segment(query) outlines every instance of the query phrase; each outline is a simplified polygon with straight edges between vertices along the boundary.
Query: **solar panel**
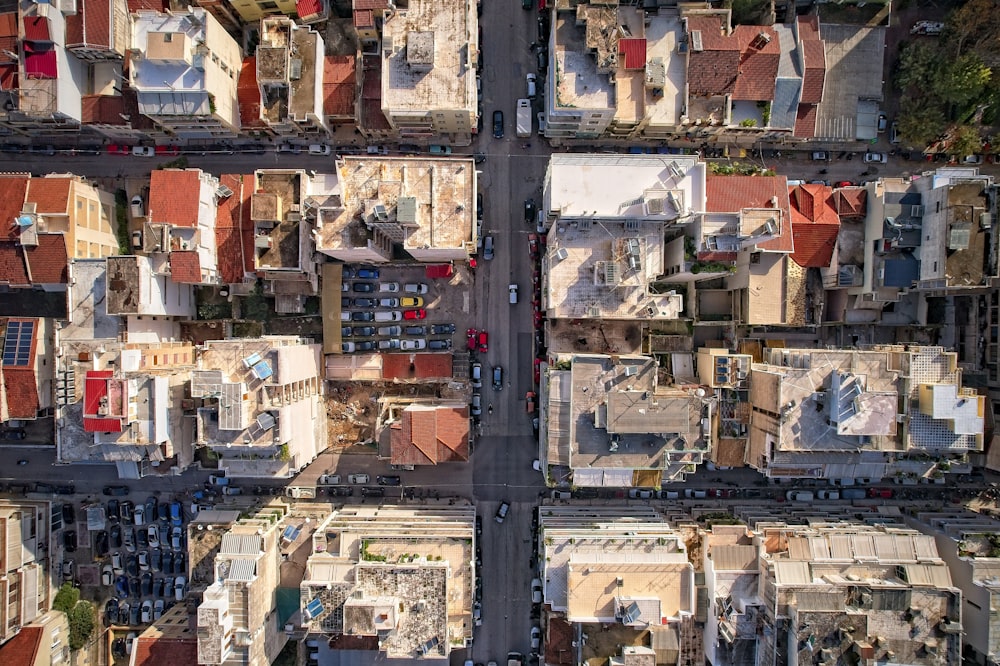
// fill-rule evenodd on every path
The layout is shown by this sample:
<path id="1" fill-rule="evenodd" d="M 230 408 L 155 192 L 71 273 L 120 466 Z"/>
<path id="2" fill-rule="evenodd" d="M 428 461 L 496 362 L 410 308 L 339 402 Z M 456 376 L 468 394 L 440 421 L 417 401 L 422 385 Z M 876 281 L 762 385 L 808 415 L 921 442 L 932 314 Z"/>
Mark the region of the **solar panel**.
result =
<path id="1" fill-rule="evenodd" d="M 309 602 L 306 607 L 306 612 L 310 618 L 315 618 L 324 612 L 324 608 L 319 598 L 315 598 Z"/>
<path id="2" fill-rule="evenodd" d="M 29 362 L 31 346 L 35 321 L 10 321 L 7 326 L 3 350 L 3 366 L 27 366 Z"/>

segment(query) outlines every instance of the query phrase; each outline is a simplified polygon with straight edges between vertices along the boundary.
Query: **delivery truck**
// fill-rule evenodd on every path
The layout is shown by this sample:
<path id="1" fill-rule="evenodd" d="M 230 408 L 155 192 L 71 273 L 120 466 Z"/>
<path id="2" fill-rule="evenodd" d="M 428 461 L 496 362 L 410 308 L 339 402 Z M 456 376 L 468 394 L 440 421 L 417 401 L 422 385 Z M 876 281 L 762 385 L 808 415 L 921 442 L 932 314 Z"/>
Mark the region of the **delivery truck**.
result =
<path id="1" fill-rule="evenodd" d="M 522 98 L 517 100 L 516 127 L 516 136 L 520 138 L 529 138 L 532 134 L 532 113 L 530 100 Z"/>

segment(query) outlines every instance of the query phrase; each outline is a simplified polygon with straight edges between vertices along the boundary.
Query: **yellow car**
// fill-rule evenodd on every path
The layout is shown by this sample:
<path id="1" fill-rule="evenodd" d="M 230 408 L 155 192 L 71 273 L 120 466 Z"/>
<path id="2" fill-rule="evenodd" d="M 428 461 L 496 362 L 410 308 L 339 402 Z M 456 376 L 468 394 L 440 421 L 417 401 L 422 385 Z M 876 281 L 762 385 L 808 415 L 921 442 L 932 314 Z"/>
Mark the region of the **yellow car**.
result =
<path id="1" fill-rule="evenodd" d="M 416 297 L 404 297 L 400 299 L 400 306 L 405 308 L 414 307 L 424 307 L 424 299 L 418 296 Z"/>

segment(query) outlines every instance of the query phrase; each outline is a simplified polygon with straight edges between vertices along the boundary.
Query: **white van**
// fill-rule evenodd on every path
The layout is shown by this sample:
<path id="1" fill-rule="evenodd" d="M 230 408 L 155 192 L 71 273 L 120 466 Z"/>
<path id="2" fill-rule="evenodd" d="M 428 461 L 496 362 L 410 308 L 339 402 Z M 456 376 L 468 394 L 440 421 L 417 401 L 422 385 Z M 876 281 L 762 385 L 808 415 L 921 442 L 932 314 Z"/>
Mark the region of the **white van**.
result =
<path id="1" fill-rule="evenodd" d="M 518 300 L 518 286 L 515 284 L 509 284 L 509 301 L 511 305 L 517 304 Z"/>

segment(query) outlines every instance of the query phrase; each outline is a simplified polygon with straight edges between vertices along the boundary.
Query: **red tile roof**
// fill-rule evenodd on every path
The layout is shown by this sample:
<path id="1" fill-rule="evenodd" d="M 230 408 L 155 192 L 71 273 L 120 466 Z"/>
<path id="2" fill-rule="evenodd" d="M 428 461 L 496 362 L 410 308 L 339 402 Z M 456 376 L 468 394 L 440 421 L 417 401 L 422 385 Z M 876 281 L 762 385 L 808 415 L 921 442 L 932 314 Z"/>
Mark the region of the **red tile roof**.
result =
<path id="1" fill-rule="evenodd" d="M 338 116 L 355 117 L 355 103 L 357 91 L 357 80 L 356 57 L 349 56 L 326 56 L 324 60 L 323 83 L 323 113 L 328 116 Z"/>
<path id="2" fill-rule="evenodd" d="M 840 219 L 834 207 L 833 194 L 832 189 L 824 185 L 805 184 L 789 188 L 791 219 L 794 244 L 794 251 L 790 256 L 800 267 L 829 267 L 840 230 Z"/>
<path id="3" fill-rule="evenodd" d="M 168 0 L 127 0 L 127 6 L 130 14 L 135 13 L 141 10 L 149 10 L 161 12 L 165 12 L 168 7 Z"/>
<path id="4" fill-rule="evenodd" d="M 38 235 L 38 244 L 34 246 L 22 246 L 25 256 L 31 281 L 35 284 L 68 284 L 68 255 L 65 235 L 61 233 L 46 233 Z"/>
<path id="5" fill-rule="evenodd" d="M 423 379 L 446 379 L 452 376 L 452 357 L 451 353 L 439 354 L 426 353 L 422 354 L 399 353 L 395 354 L 382 354 L 382 377 L 388 380 L 396 378 Z"/>
<path id="6" fill-rule="evenodd" d="M 375 28 L 375 13 L 371 10 L 356 10 L 353 13 L 353 20 L 355 28 Z"/>
<path id="7" fill-rule="evenodd" d="M 758 250 L 778 252 L 792 252 L 793 244 L 790 221 L 790 208 L 786 178 L 782 176 L 729 176 L 709 175 L 706 179 L 706 211 L 711 212 L 736 213 L 746 208 L 776 208 L 782 211 L 780 234 L 776 238 L 756 244 Z"/>
<path id="8" fill-rule="evenodd" d="M 173 666 L 181 664 L 198 664 L 197 640 L 193 639 L 171 639 L 160 637 L 148 637 L 140 636 L 137 640 L 134 647 L 134 658 L 131 666 Z"/>
<path id="9" fill-rule="evenodd" d="M 623 56 L 620 62 L 626 70 L 644 69 L 646 65 L 647 44 L 645 39 L 637 38 L 624 38 L 619 40 L 619 54 Z"/>
<path id="10" fill-rule="evenodd" d="M 363 60 L 362 99 L 360 125 L 370 130 L 390 130 L 391 126 L 381 109 L 381 58 L 377 55 L 364 55 Z"/>
<path id="11" fill-rule="evenodd" d="M 125 108 L 125 98 L 117 95 L 83 95 L 82 102 L 81 120 L 84 124 L 107 125 L 119 126 L 129 124 L 123 116 L 127 115 Z"/>
<path id="12" fill-rule="evenodd" d="M 403 411 L 399 421 L 392 426 L 390 434 L 391 462 L 396 465 L 424 465 L 448 462 L 467 462 L 469 454 L 469 408 L 465 404 L 460 407 L 440 406 L 415 406 Z"/>
<path id="13" fill-rule="evenodd" d="M 148 219 L 149 224 L 164 223 L 180 227 L 196 228 L 198 224 L 200 189 L 199 170 L 195 169 L 189 170 L 168 169 L 152 171 L 149 192 Z"/>
<path id="14" fill-rule="evenodd" d="M 223 174 L 220 178 L 220 183 L 233 191 L 234 195 L 220 201 L 217 209 L 216 226 L 217 261 L 219 274 L 224 283 L 233 284 L 242 282 L 246 274 L 254 272 L 253 223 L 250 217 L 254 175 Z"/>
<path id="15" fill-rule="evenodd" d="M 38 656 L 43 634 L 43 628 L 35 626 L 26 626 L 21 628 L 16 635 L 0 647 L 0 661 L 7 666 L 34 666 Z"/>
<path id="16" fill-rule="evenodd" d="M 30 16 L 23 19 L 24 33 L 24 39 L 28 41 L 39 42 L 51 42 L 48 19 L 41 16 Z"/>
<path id="17" fill-rule="evenodd" d="M 256 58 L 252 56 L 243 59 L 237 86 L 237 94 L 241 127 L 246 128 L 265 128 L 268 124 L 261 118 L 261 96 L 256 73 Z"/>
<path id="18" fill-rule="evenodd" d="M 110 48 L 112 39 L 111 30 L 111 0 L 88 0 L 77 4 L 78 14 L 66 16 L 66 47 L 82 46 L 105 49 Z"/>
<path id="19" fill-rule="evenodd" d="M 729 35 L 724 34 L 725 26 L 720 17 L 688 17 L 688 33 L 699 32 L 703 50 L 689 52 L 688 79 L 691 95 L 714 95 L 731 94 L 735 100 L 761 101 L 773 99 L 780 54 L 779 35 L 768 26 L 739 26 Z M 767 41 L 762 40 L 759 35 L 766 35 Z"/>
<path id="20" fill-rule="evenodd" d="M 69 214 L 69 203 L 71 179 L 67 177 L 48 177 L 46 178 L 32 178 L 29 183 L 25 201 L 35 203 L 37 214 Z"/>
<path id="21" fill-rule="evenodd" d="M 822 100 L 826 70 L 825 47 L 822 41 L 816 40 L 802 42 L 805 65 L 800 103 L 807 104 L 819 104 Z"/>
<path id="22" fill-rule="evenodd" d="M 355 0 L 354 5 L 354 9 L 386 10 L 389 6 L 389 0 Z"/>
<path id="23" fill-rule="evenodd" d="M 29 178 L 22 176 L 8 176 L 0 175 L 0 189 L 4 193 L 0 200 L 0 240 L 13 240 L 19 238 L 19 229 L 14 223 L 15 218 L 19 215 L 22 209 L 29 181 Z"/>
<path id="24" fill-rule="evenodd" d="M 171 278 L 173 282 L 185 284 L 200 284 L 202 281 L 200 259 L 197 251 L 191 250 L 184 251 L 174 251 L 169 253 L 169 260 L 171 271 Z"/>
<path id="25" fill-rule="evenodd" d="M 10 63 L 8 64 L 0 65 L 0 90 L 4 90 L 7 91 L 16 89 L 18 86 L 18 65 L 15 63 Z"/>
<path id="26" fill-rule="evenodd" d="M 86 373 L 84 392 L 83 423 L 85 432 L 122 432 L 127 399 L 127 382 L 113 378 L 113 371 L 97 371 L 91 370 Z"/>
<path id="27" fill-rule="evenodd" d="M 11 241 L 0 241 L 0 284 L 7 284 L 13 286 L 26 286 L 30 285 L 24 254 L 16 243 Z"/>
<path id="28" fill-rule="evenodd" d="M 35 358 L 37 347 L 39 331 L 37 319 L 21 319 L 11 318 L 4 323 L 3 329 L 11 322 L 34 322 L 27 364 L 23 366 L 13 366 L 5 365 L 2 370 L 5 395 L 9 417 L 15 419 L 33 419 L 37 417 L 40 405 L 38 391 L 38 380 L 35 368 Z M 4 339 L 0 332 L 0 340 Z"/>
<path id="29" fill-rule="evenodd" d="M 296 12 L 301 20 L 306 21 L 322 14 L 324 10 L 323 3 L 319 0 L 296 0 Z"/>
<path id="30" fill-rule="evenodd" d="M 851 187 L 836 190 L 834 194 L 834 203 L 838 213 L 841 218 L 865 218 L 867 211 L 867 190 L 862 187 Z"/>
<path id="31" fill-rule="evenodd" d="M 797 109 L 795 125 L 793 135 L 802 138 L 812 138 L 815 134 L 815 129 L 818 111 L 816 105 L 810 104 L 800 104 Z"/>
<path id="32" fill-rule="evenodd" d="M 18 53 L 18 43 L 19 35 L 17 25 L 17 12 L 0 13 L 0 48 L 14 54 Z M 17 62 L 17 57 L 13 58 L 0 52 L 0 62 Z"/>

